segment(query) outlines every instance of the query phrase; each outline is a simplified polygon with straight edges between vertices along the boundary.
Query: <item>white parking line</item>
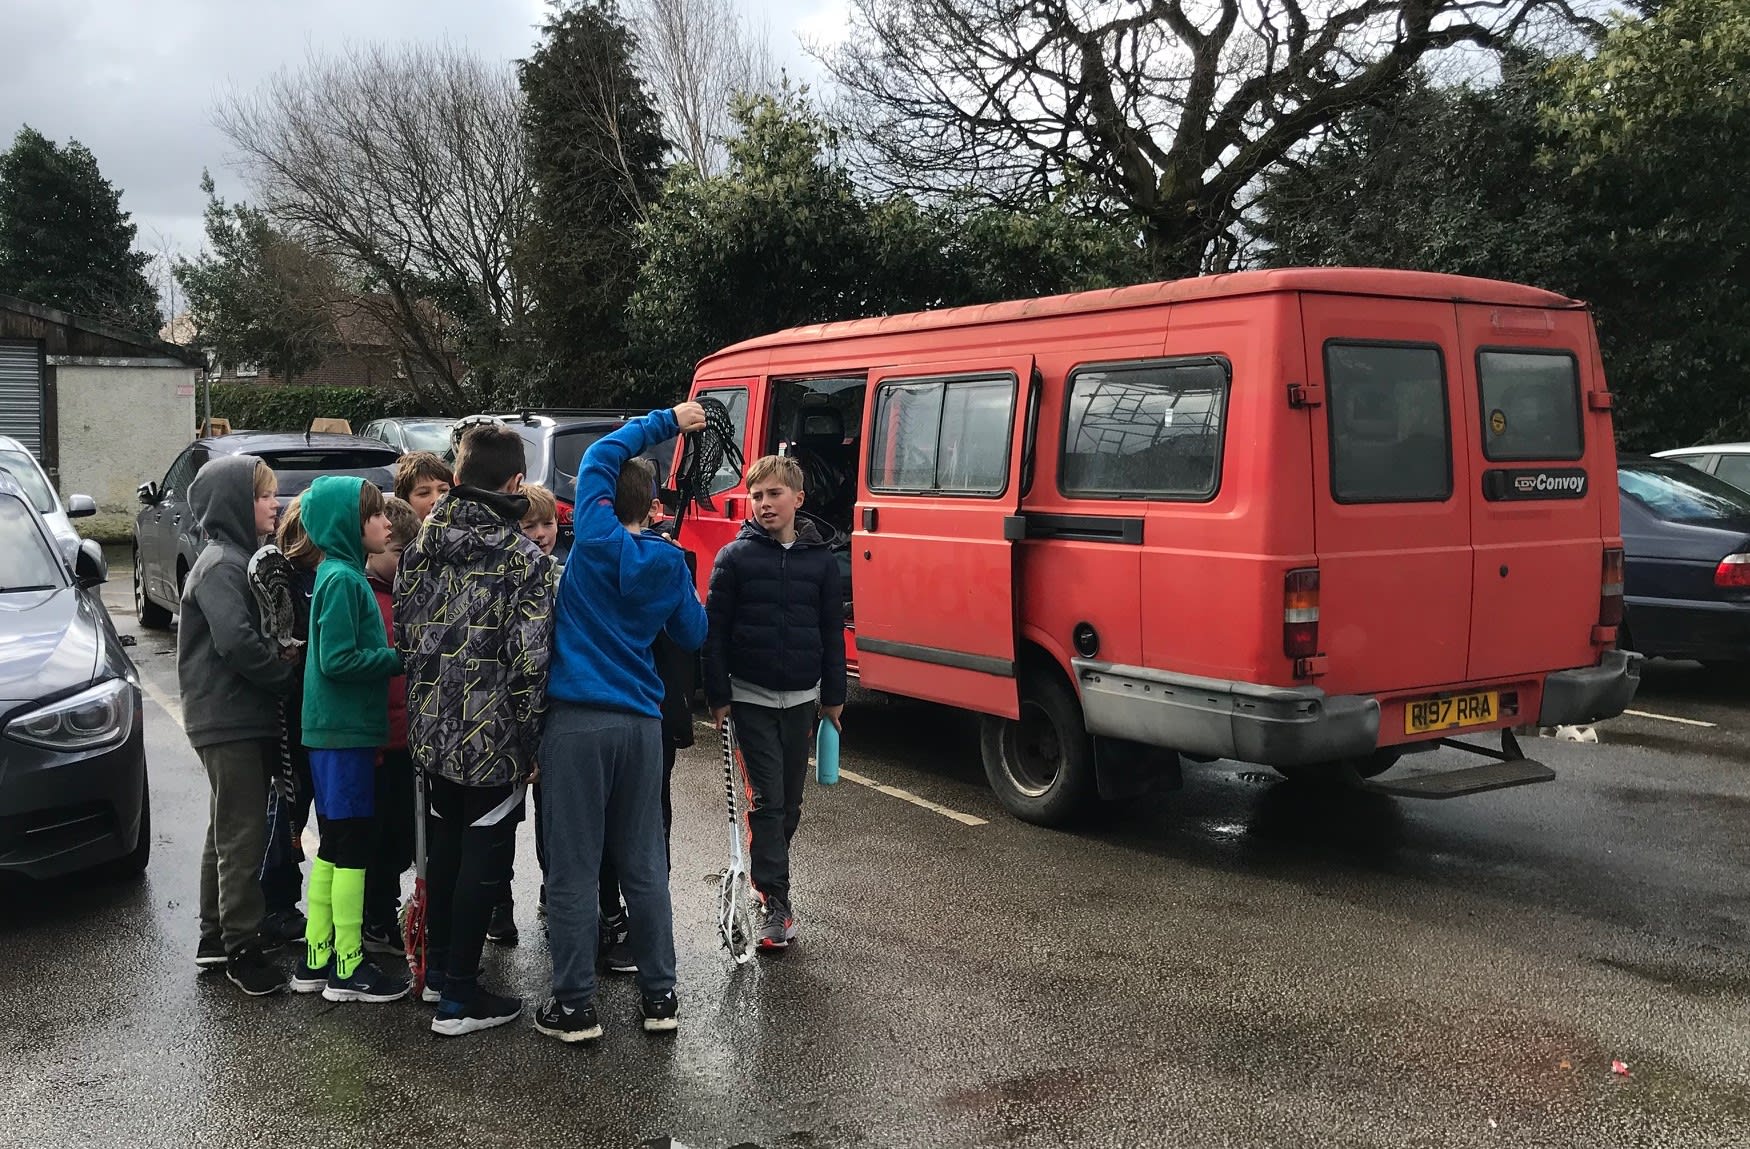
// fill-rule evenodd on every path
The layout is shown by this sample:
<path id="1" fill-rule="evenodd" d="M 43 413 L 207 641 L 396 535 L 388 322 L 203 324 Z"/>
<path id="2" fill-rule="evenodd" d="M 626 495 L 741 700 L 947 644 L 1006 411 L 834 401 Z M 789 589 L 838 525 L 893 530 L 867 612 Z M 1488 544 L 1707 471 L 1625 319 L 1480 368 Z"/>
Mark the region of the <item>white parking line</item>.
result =
<path id="1" fill-rule="evenodd" d="M 1660 714 L 1631 709 L 1625 709 L 1622 713 L 1629 716 L 1661 721 L 1700 728 L 1717 728 L 1717 723 Z"/>
<path id="2" fill-rule="evenodd" d="M 956 811 L 893 786 L 886 785 L 852 771 L 840 768 L 840 777 L 943 816 L 967 826 L 980 826 L 988 824 L 987 820 Z"/>
<path id="3" fill-rule="evenodd" d="M 145 695 L 167 712 L 180 728 L 184 728 L 183 712 L 179 702 L 141 675 L 140 684 Z"/>

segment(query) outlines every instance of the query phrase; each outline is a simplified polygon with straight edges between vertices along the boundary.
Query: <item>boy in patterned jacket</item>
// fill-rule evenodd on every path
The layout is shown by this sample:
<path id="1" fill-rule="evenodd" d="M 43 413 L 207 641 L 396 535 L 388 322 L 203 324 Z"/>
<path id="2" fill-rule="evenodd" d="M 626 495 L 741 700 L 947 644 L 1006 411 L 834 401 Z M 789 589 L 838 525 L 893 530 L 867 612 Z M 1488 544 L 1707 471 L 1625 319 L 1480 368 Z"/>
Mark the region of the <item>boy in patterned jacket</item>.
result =
<path id="1" fill-rule="evenodd" d="M 439 1035 L 457 1036 L 508 1023 L 521 1013 L 521 999 L 499 995 L 479 986 L 480 961 L 491 913 L 507 896 L 515 839 L 540 737 L 551 633 L 552 562 L 519 529 L 528 501 L 516 493 L 526 469 L 523 442 L 513 429 L 491 424 L 472 428 L 462 440 L 455 471 L 457 484 L 435 507 L 417 538 L 406 549 L 395 583 L 394 614 L 406 669 L 408 740 L 415 765 L 427 775 L 428 949 L 424 1000 L 439 1004 L 431 1029 Z"/>

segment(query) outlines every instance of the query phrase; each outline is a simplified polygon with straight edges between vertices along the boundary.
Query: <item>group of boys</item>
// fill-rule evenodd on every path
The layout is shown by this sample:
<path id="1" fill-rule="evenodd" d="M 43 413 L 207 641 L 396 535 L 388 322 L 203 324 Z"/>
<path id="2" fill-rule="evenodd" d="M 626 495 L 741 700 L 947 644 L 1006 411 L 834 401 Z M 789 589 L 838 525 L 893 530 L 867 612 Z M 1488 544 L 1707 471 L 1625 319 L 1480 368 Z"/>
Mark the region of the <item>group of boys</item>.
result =
<path id="1" fill-rule="evenodd" d="M 733 720 L 753 801 L 748 822 L 752 877 L 764 907 L 760 947 L 781 950 L 797 935 L 787 864 L 816 720 L 839 723 L 846 688 L 839 569 L 810 523 L 796 524 L 803 497 L 800 468 L 786 457 L 760 458 L 745 475 L 754 517 L 719 555 L 702 606 L 685 552 L 653 527 L 664 515 L 651 447 L 707 423 L 699 404 L 687 403 L 631 421 L 586 452 L 576 483 L 574 538 L 562 575 L 552 557 L 558 518 L 553 494 L 526 482 L 523 439 L 504 425 L 476 425 L 460 441 L 453 475 L 436 455 L 404 457 L 392 499 L 360 477 L 320 476 L 278 522 L 280 548 L 312 577 L 299 612 L 298 645 L 269 638 L 249 584 L 249 561 L 279 520 L 276 475 L 252 455 L 215 459 L 196 476 L 188 496 L 209 541 L 185 584 L 177 655 L 187 733 L 210 777 L 211 819 L 202 861 L 199 966 L 220 966 L 244 993 L 319 992 L 329 1001 L 392 1002 L 410 994 L 410 980 L 377 965 L 371 954 L 402 954 L 398 896 L 412 856 L 415 776 L 424 780 L 429 892 L 423 1001 L 437 1005 L 432 1031 L 451 1037 L 508 1023 L 523 1003 L 479 984 L 485 940 L 515 941 L 510 893 L 516 829 L 533 786 L 542 895 L 553 967 L 552 995 L 534 1016 L 538 1031 L 571 1043 L 602 1035 L 594 1004 L 597 966 L 637 974 L 644 1030 L 674 1031 L 679 1013 L 669 876 L 670 778 L 676 749 L 691 744 L 690 653 L 704 647 L 706 699 L 718 724 Z M 297 876 L 298 801 L 273 791 L 274 772 L 296 753 L 299 798 L 313 804 L 320 842 L 308 875 L 301 961 L 288 979 L 268 955 L 288 932 L 263 895 Z"/>

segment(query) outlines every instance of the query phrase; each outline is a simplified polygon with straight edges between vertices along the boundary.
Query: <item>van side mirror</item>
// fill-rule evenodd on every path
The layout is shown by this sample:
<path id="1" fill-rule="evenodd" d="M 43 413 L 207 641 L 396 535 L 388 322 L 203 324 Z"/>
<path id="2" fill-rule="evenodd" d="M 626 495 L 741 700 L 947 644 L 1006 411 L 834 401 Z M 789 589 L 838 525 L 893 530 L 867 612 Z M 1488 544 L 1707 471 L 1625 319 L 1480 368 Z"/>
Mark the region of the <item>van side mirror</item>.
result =
<path id="1" fill-rule="evenodd" d="M 143 504 L 149 506 L 156 505 L 160 500 L 161 495 L 156 481 L 149 481 L 140 485 L 137 490 L 139 501 Z"/>
<path id="2" fill-rule="evenodd" d="M 97 514 L 97 505 L 91 496 L 83 494 L 73 494 L 67 499 L 65 511 L 69 518 L 89 517 Z"/>
<path id="3" fill-rule="evenodd" d="M 100 543 L 92 539 L 86 539 L 81 542 L 75 557 L 74 568 L 75 579 L 82 588 L 89 588 L 101 585 L 107 581 L 107 563 Z"/>

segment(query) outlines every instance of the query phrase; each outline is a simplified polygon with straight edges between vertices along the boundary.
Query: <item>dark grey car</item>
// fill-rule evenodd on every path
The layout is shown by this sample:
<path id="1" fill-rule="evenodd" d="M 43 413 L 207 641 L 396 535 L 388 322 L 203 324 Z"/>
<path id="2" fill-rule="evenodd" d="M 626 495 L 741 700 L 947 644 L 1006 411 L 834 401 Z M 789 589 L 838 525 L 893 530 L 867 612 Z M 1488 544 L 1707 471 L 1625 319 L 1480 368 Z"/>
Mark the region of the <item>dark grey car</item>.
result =
<path id="1" fill-rule="evenodd" d="M 0 473 L 0 754 L 0 872 L 46 879 L 102 865 L 123 876 L 145 870 L 151 845 L 149 793 L 144 748 L 141 693 L 138 676 L 95 590 L 107 577 L 101 546 L 89 540 L 76 547 L 70 566 L 46 523 L 12 475 Z"/>
<path id="2" fill-rule="evenodd" d="M 205 463 L 220 455 L 245 453 L 260 456 L 278 474 L 281 509 L 322 474 L 354 475 L 365 478 L 387 492 L 394 490 L 394 467 L 400 453 L 379 440 L 340 434 L 244 432 L 195 440 L 174 459 L 161 482 L 147 482 L 138 489 L 143 508 L 136 518 L 134 537 L 134 598 L 141 625 L 156 628 L 167 627 L 179 607 L 182 585 L 205 541 L 186 502 L 187 486 Z"/>

